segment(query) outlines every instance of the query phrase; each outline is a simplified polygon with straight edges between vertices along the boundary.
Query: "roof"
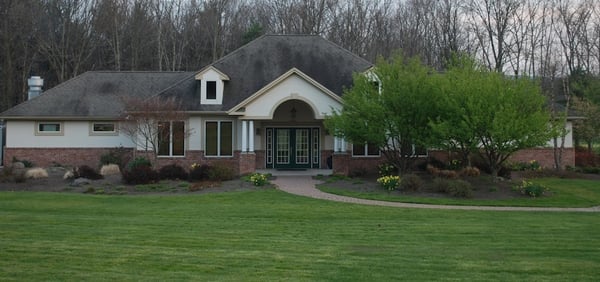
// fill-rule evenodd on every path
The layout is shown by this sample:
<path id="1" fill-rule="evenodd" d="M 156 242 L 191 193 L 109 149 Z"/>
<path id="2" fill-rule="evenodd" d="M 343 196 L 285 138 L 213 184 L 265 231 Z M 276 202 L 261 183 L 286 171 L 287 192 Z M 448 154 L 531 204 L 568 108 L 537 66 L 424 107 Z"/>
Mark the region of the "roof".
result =
<path id="1" fill-rule="evenodd" d="M 193 77 L 194 72 L 127 72 L 105 71 L 91 71 L 82 74 L 42 93 L 41 95 L 7 110 L 0 115 L 5 119 L 30 117 L 51 118 L 75 118 L 79 117 L 102 118 L 113 118 L 119 116 L 123 110 L 123 97 L 149 97 L 185 78 Z"/>
<path id="2" fill-rule="evenodd" d="M 291 69 L 296 68 L 337 95 L 343 95 L 343 88 L 351 86 L 353 73 L 362 72 L 372 67 L 371 63 L 329 41 L 315 35 L 264 35 L 196 72 L 137 72 L 93 71 L 87 72 L 46 91 L 39 96 L 16 106 L 0 114 L 5 119 L 44 118 L 70 118 L 93 119 L 118 117 L 124 109 L 123 98 L 132 96 L 145 98 L 157 95 L 165 97 L 176 97 L 182 101 L 188 111 L 224 112 L 234 107 Z M 225 81 L 223 105 L 200 105 L 200 90 L 195 76 L 210 68 L 216 69 L 231 80 Z"/>
<path id="3" fill-rule="evenodd" d="M 167 96 L 180 95 L 184 93 L 186 101 L 193 101 L 193 103 L 186 103 L 188 106 L 187 110 L 200 111 L 228 111 L 270 83 L 294 68 L 305 74 L 337 95 L 342 96 L 344 88 L 351 87 L 354 73 L 366 71 L 374 65 L 370 62 L 317 35 L 264 35 L 200 70 L 212 67 L 227 75 L 231 79 L 225 82 L 224 91 L 223 105 L 200 105 L 198 94 L 194 91 L 197 81 L 193 78 L 189 78 L 178 85 L 161 93 Z"/>

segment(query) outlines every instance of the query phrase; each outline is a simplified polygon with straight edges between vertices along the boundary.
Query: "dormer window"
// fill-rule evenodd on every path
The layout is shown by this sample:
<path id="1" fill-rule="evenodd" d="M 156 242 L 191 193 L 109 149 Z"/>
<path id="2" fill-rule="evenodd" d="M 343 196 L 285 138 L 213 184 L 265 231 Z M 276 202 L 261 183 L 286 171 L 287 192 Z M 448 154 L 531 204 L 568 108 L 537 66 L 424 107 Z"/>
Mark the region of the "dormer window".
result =
<path id="1" fill-rule="evenodd" d="M 206 99 L 210 100 L 214 100 L 217 99 L 217 85 L 216 81 L 207 81 L 206 84 Z"/>
<path id="2" fill-rule="evenodd" d="M 200 88 L 200 100 L 201 104 L 206 105 L 218 105 L 222 104 L 224 93 L 225 85 L 225 81 L 229 81 L 229 77 L 214 67 L 210 66 L 205 69 L 197 74 L 195 77 L 200 83 L 198 84 Z"/>

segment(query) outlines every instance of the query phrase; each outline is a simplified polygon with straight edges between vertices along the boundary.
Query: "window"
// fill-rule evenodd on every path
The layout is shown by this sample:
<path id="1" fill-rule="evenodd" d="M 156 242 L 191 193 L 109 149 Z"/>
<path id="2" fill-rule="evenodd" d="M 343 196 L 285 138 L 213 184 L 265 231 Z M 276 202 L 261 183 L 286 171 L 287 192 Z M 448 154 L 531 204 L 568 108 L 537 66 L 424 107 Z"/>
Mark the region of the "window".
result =
<path id="1" fill-rule="evenodd" d="M 185 123 L 182 121 L 165 121 L 159 122 L 158 137 L 158 156 L 184 156 L 185 134 Z"/>
<path id="2" fill-rule="evenodd" d="M 367 143 L 363 144 L 353 144 L 353 156 L 370 156 L 368 157 L 376 156 L 380 156 L 380 152 L 378 147 L 371 143 Z"/>
<path id="3" fill-rule="evenodd" d="M 36 125 L 36 135 L 61 135 L 63 134 L 62 127 L 62 123 L 58 122 L 37 122 Z"/>
<path id="4" fill-rule="evenodd" d="M 206 95 L 207 99 L 214 100 L 217 98 L 216 83 L 216 81 L 207 81 L 206 84 Z"/>
<path id="5" fill-rule="evenodd" d="M 92 122 L 90 128 L 90 135 L 116 135 L 117 131 L 116 130 L 116 123 L 112 122 Z"/>
<path id="6" fill-rule="evenodd" d="M 205 156 L 233 156 L 233 122 L 229 121 L 207 121 L 205 129 Z"/>

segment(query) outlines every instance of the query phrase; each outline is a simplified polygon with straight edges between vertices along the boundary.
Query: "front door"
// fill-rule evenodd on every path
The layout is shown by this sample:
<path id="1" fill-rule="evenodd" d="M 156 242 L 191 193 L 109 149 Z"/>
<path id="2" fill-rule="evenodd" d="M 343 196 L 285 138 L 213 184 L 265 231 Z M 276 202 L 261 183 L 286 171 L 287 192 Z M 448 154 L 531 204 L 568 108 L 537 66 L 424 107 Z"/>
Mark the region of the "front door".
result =
<path id="1" fill-rule="evenodd" d="M 267 167 L 279 169 L 304 169 L 318 167 L 319 163 L 319 128 L 267 128 Z"/>

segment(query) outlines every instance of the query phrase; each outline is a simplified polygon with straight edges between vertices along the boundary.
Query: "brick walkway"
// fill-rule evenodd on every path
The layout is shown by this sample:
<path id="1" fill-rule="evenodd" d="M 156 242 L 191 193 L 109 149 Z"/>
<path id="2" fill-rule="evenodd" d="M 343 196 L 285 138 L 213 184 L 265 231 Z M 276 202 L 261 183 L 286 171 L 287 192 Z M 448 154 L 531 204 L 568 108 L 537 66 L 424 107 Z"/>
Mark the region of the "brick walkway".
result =
<path id="1" fill-rule="evenodd" d="M 600 212 L 600 206 L 588 208 L 573 208 L 517 207 L 503 207 L 481 206 L 466 206 L 444 205 L 417 204 L 409 203 L 390 202 L 355 198 L 331 194 L 320 191 L 314 186 L 322 182 L 313 178 L 310 176 L 277 176 L 272 182 L 281 190 L 292 194 L 319 199 L 356 204 L 409 208 L 445 209 L 460 210 L 505 211 L 525 211 L 548 212 Z"/>

